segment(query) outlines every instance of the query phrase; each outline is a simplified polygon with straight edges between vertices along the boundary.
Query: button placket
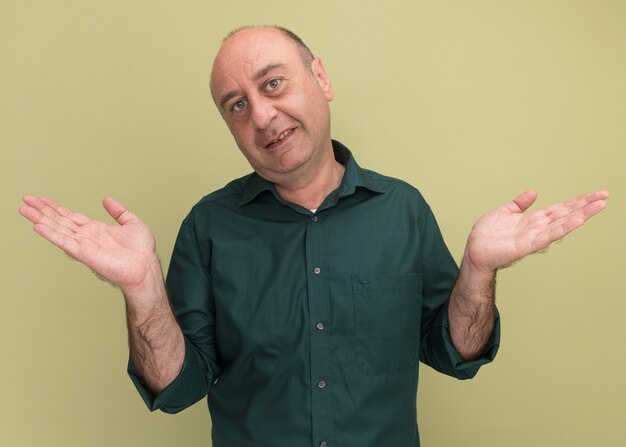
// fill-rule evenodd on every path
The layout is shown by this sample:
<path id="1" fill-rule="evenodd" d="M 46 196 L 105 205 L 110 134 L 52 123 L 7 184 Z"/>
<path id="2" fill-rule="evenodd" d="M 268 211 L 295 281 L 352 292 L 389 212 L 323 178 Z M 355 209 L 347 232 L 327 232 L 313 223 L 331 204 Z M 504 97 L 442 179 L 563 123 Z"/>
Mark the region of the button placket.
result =
<path id="1" fill-rule="evenodd" d="M 332 375 L 330 342 L 330 333 L 328 324 L 331 320 L 327 279 L 321 270 L 324 263 L 324 226 L 320 224 L 320 220 L 316 214 L 309 216 L 306 231 L 306 251 L 309 316 L 311 323 L 309 327 L 311 337 L 310 350 L 310 374 L 311 386 L 314 390 L 311 403 L 313 436 L 318 439 L 322 447 L 326 446 L 329 441 L 329 436 L 333 430 L 333 415 L 332 394 L 328 385 Z"/>

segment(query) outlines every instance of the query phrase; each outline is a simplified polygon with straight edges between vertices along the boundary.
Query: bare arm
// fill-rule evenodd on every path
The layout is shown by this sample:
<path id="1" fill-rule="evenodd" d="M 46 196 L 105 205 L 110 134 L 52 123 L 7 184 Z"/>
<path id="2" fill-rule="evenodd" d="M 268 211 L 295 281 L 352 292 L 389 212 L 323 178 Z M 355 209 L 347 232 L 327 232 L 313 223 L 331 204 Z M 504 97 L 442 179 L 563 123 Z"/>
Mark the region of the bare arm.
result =
<path id="1" fill-rule="evenodd" d="M 458 278 L 451 295 L 448 314 L 452 341 L 459 353 L 467 360 L 476 358 L 481 354 L 494 326 L 495 300 L 495 280 L 497 270 L 510 265 L 528 255 L 546 248 L 553 242 L 560 239 L 583 224 L 590 218 L 606 207 L 607 191 L 601 191 L 582 195 L 574 199 L 532 212 L 525 212 L 536 200 L 536 192 L 528 191 L 515 199 L 510 203 L 487 214 L 477 221 L 470 234 Z"/>
<path id="2" fill-rule="evenodd" d="M 129 341 L 130 357 L 137 370 L 152 393 L 157 395 L 174 380 L 182 368 L 185 352 L 184 341 L 181 329 L 174 316 L 166 293 L 160 264 L 156 258 L 153 263 L 149 279 L 142 290 L 124 291 Z"/>
<path id="3" fill-rule="evenodd" d="M 121 289 L 125 297 L 131 358 L 149 389 L 156 395 L 176 378 L 182 367 L 184 355 L 184 342 L 182 333 L 171 309 L 165 289 L 160 263 L 156 254 L 154 237 L 148 227 L 120 203 L 111 198 L 104 199 L 103 205 L 109 215 L 116 220 L 117 225 L 108 225 L 71 211 L 50 199 L 28 195 L 24 197 L 25 206 L 20 207 L 20 213 L 34 224 L 34 231 L 91 269 L 98 275 Z"/>

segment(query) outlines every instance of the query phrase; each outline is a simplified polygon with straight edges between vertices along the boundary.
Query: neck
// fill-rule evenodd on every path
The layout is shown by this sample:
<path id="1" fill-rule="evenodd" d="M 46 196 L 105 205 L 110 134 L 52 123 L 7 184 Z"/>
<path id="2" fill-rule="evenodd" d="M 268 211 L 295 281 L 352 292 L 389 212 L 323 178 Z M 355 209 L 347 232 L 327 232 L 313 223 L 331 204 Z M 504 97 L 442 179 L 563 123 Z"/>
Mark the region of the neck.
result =
<path id="1" fill-rule="evenodd" d="M 329 156 L 322 165 L 322 168 L 307 178 L 301 177 L 297 183 L 288 185 L 284 184 L 275 184 L 276 190 L 284 200 L 297 204 L 308 209 L 317 209 L 331 192 L 338 188 L 341 183 L 345 171 L 345 167 L 335 160 L 333 153 L 331 151 Z"/>

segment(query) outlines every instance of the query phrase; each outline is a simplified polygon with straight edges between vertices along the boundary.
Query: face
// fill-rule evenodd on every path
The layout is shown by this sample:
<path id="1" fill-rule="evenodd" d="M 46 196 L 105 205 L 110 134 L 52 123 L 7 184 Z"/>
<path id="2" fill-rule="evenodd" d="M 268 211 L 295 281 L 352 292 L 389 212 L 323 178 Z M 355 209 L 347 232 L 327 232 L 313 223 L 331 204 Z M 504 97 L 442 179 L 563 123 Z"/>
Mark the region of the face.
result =
<path id="1" fill-rule="evenodd" d="M 277 184 L 283 184 L 323 166 L 325 159 L 332 155 L 332 146 L 330 138 L 330 115 L 328 103 L 333 97 L 332 87 L 320 60 L 314 58 L 310 68 L 306 66 L 298 47 L 278 30 L 270 29 L 247 29 L 238 32 L 224 43 L 214 62 L 211 81 L 211 89 L 214 101 L 240 149 L 257 173 L 266 179 Z"/>

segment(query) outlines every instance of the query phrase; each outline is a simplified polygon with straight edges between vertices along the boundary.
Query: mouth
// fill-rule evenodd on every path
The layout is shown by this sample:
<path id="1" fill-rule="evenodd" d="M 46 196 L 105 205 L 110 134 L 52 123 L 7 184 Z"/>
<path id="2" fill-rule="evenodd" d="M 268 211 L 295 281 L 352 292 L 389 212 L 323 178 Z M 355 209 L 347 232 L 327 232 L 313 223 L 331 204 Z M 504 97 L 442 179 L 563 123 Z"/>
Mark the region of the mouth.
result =
<path id="1" fill-rule="evenodd" d="M 269 149 L 274 148 L 279 146 L 292 136 L 294 131 L 295 131 L 295 128 L 291 128 L 284 131 L 274 140 L 270 142 L 266 145 L 266 148 Z"/>

